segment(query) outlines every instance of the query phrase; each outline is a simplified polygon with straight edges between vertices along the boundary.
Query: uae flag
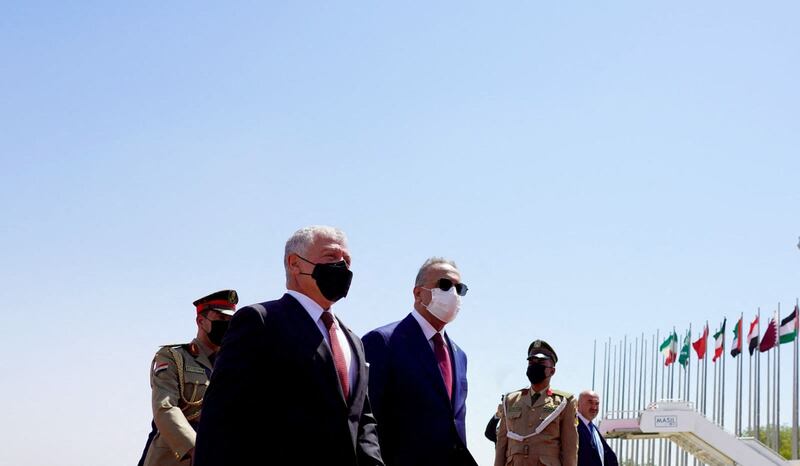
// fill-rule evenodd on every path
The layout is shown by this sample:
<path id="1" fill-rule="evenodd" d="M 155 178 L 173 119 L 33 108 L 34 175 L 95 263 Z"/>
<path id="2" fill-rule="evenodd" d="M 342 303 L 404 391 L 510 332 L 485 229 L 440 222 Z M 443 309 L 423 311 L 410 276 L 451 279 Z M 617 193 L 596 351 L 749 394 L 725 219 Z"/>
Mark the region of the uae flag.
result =
<path id="1" fill-rule="evenodd" d="M 781 321 L 781 325 L 779 331 L 779 340 L 781 344 L 794 341 L 798 333 L 798 306 L 796 305 L 792 313 Z"/>
<path id="2" fill-rule="evenodd" d="M 750 325 L 747 340 L 748 338 L 748 344 L 749 354 L 752 356 L 754 352 L 759 346 L 759 336 L 758 332 L 759 316 L 757 315 Z"/>
<path id="3" fill-rule="evenodd" d="M 778 330 L 777 326 L 776 317 L 774 316 L 770 320 L 765 333 L 760 342 L 759 347 L 759 352 L 765 352 L 769 350 L 778 345 Z"/>
<path id="4" fill-rule="evenodd" d="M 673 329 L 673 331 L 661 345 L 660 350 L 664 356 L 665 360 L 664 365 L 668 366 L 674 363 L 677 357 L 677 340 L 678 338 L 676 333 Z"/>
<path id="5" fill-rule="evenodd" d="M 742 341 L 741 337 L 742 333 L 742 328 L 743 322 L 741 317 L 736 324 L 733 330 L 734 337 L 733 339 L 732 348 L 730 353 L 733 358 L 737 357 L 741 353 L 742 349 Z"/>
<path id="6" fill-rule="evenodd" d="M 685 336 L 683 344 L 681 348 L 680 353 L 678 360 L 679 364 L 685 368 L 689 361 L 690 356 L 690 352 L 691 338 L 690 331 L 687 330 L 686 336 Z"/>
<path id="7" fill-rule="evenodd" d="M 714 355 L 711 362 L 716 362 L 716 360 L 723 356 L 724 348 L 725 332 L 726 322 L 726 318 L 725 318 L 719 330 L 713 335 L 715 340 L 715 348 Z"/>
<path id="8" fill-rule="evenodd" d="M 704 328 L 703 332 L 699 339 L 692 343 L 692 346 L 697 354 L 698 359 L 704 359 L 707 351 L 707 340 L 709 331 L 707 323 Z"/>

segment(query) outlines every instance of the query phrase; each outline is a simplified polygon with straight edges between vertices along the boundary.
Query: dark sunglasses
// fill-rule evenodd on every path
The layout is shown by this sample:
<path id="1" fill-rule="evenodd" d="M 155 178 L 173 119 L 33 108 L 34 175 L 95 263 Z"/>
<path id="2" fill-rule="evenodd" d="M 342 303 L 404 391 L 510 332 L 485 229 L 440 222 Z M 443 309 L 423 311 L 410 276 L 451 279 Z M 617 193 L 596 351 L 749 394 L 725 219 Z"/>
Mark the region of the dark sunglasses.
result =
<path id="1" fill-rule="evenodd" d="M 443 291 L 449 291 L 451 287 L 455 286 L 456 292 L 459 296 L 465 296 L 468 290 L 468 286 L 464 283 L 460 283 L 454 284 L 450 279 L 442 278 L 437 281 L 437 287 Z"/>

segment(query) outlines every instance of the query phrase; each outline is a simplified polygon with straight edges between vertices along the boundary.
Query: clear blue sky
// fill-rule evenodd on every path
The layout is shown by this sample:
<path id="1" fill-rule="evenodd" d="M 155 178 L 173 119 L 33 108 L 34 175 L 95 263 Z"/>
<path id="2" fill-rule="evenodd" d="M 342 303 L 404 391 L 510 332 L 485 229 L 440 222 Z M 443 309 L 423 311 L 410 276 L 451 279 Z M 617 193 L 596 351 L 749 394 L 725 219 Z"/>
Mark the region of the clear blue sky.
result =
<path id="1" fill-rule="evenodd" d="M 525 350 L 532 338 L 547 338 L 561 355 L 554 386 L 577 392 L 591 384 L 592 339 L 680 329 L 794 302 L 799 292 L 800 118 L 800 6 L 795 2 L 587 2 L 571 4 L 533 1 L 490 4 L 470 2 L 364 3 L 169 2 L 116 5 L 93 2 L 19 2 L 6 4 L 0 17 L 0 170 L 0 245 L 6 357 L 1 360 L 3 412 L 1 465 L 127 465 L 137 460 L 150 425 L 148 369 L 157 345 L 187 341 L 195 332 L 191 301 L 211 291 L 234 286 L 245 304 L 275 298 L 283 292 L 282 247 L 296 228 L 316 223 L 337 225 L 349 233 L 355 276 L 351 295 L 335 309 L 358 334 L 403 317 L 410 310 L 413 277 L 426 256 L 443 255 L 456 260 L 470 289 L 459 317 L 447 330 L 469 355 L 468 441 L 481 464 L 490 464 L 492 446 L 481 434 L 502 393 L 525 385 Z"/>

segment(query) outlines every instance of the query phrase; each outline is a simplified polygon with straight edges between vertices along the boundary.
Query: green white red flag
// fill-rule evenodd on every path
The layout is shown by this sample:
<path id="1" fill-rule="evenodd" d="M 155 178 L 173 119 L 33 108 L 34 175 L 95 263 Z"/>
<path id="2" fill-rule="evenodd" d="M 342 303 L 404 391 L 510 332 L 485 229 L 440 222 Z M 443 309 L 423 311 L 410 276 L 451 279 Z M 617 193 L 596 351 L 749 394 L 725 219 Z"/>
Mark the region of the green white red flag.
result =
<path id="1" fill-rule="evenodd" d="M 678 338 L 676 333 L 674 330 L 661 345 L 660 350 L 664 356 L 664 362 L 665 366 L 669 366 L 675 362 L 677 357 L 677 342 Z"/>

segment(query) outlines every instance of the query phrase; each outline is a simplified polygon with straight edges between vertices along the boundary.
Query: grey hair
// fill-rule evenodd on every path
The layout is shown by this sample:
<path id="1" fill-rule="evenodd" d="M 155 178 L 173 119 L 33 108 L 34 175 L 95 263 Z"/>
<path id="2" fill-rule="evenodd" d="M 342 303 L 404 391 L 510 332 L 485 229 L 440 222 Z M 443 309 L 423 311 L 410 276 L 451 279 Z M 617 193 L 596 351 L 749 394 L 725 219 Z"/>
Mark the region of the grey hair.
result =
<path id="1" fill-rule="evenodd" d="M 291 237 L 287 240 L 285 247 L 284 262 L 284 266 L 287 267 L 287 259 L 290 254 L 296 254 L 302 256 L 306 256 L 308 249 L 312 246 L 316 239 L 321 237 L 333 239 L 341 243 L 346 243 L 347 239 L 343 231 L 335 227 L 319 225 L 312 225 L 300 229 L 293 233 Z"/>
<path id="2" fill-rule="evenodd" d="M 458 270 L 458 268 L 455 262 L 451 260 L 447 259 L 443 257 L 438 257 L 434 256 L 427 259 L 422 265 L 419 270 L 415 280 L 415 286 L 420 286 L 424 283 L 424 279 L 426 271 L 431 267 L 440 264 L 445 264 L 449 265 Z"/>

